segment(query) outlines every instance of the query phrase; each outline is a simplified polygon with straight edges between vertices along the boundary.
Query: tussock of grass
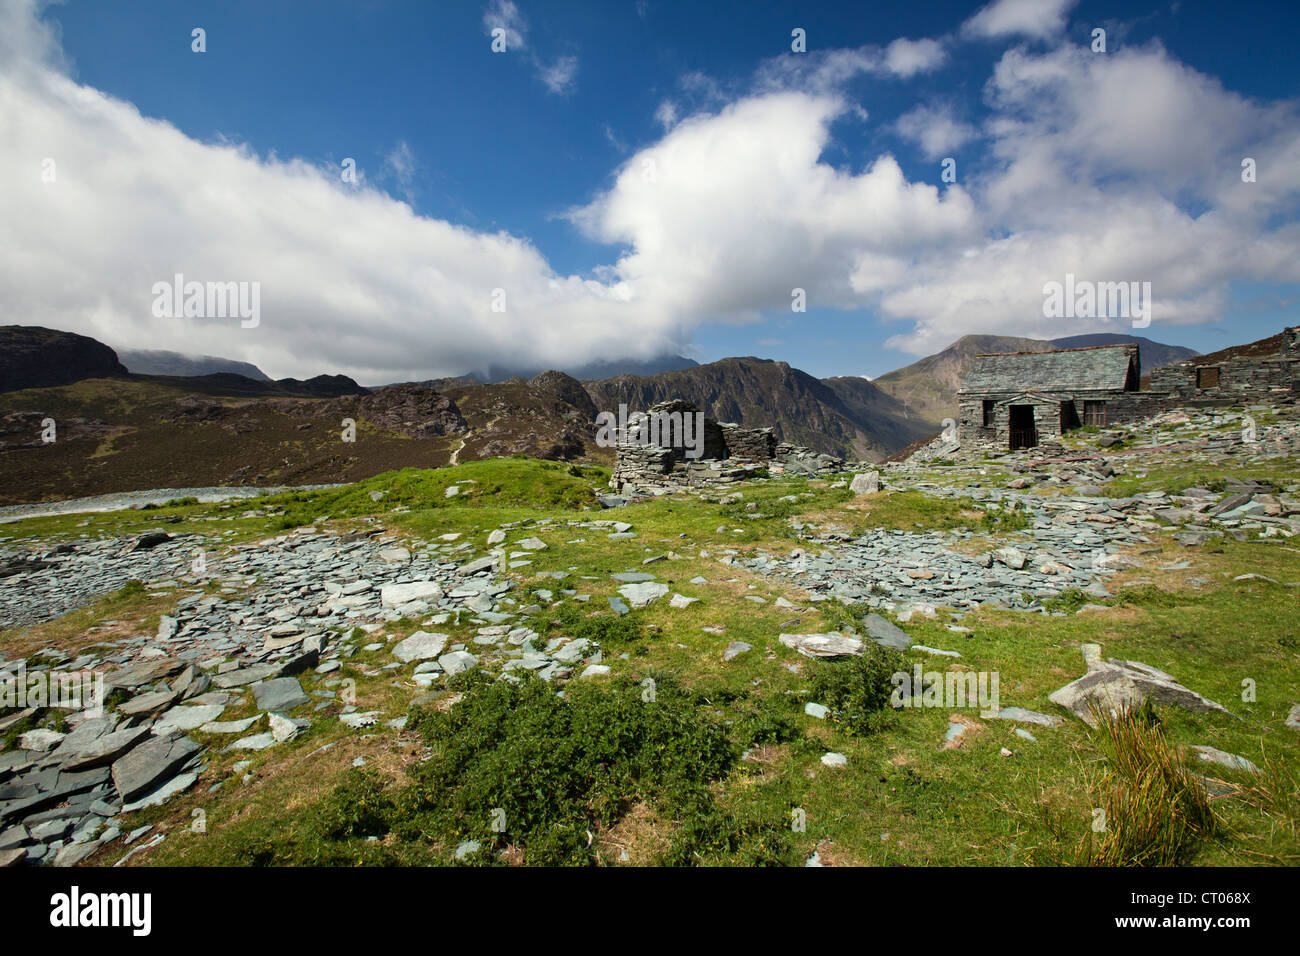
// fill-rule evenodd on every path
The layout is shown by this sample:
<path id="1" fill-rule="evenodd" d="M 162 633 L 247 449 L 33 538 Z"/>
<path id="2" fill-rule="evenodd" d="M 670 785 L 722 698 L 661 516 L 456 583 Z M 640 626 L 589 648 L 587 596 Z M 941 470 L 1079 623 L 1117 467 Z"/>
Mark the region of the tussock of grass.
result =
<path id="1" fill-rule="evenodd" d="M 1103 832 L 1090 834 L 1080 849 L 1080 864 L 1100 866 L 1172 866 L 1188 860 L 1198 840 L 1214 835 L 1220 824 L 1206 791 L 1149 707 L 1113 714 L 1097 711 L 1098 742 L 1107 762 L 1094 787 L 1105 814 Z"/>

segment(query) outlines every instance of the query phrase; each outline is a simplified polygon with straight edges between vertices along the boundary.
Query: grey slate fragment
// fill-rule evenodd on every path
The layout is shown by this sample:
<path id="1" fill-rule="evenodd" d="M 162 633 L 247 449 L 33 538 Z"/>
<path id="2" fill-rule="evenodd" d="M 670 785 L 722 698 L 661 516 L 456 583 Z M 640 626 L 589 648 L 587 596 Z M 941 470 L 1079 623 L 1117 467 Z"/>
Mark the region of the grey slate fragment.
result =
<path id="1" fill-rule="evenodd" d="M 155 789 L 201 749 L 199 745 L 188 737 L 180 734 L 154 738 L 136 747 L 112 764 L 112 779 L 123 801 L 129 802 Z"/>
<path id="2" fill-rule="evenodd" d="M 292 677 L 281 677 L 255 684 L 252 689 L 258 708 L 264 711 L 286 712 L 309 702 L 309 698 L 303 691 L 297 679 Z"/>
<path id="3" fill-rule="evenodd" d="M 876 643 L 885 647 L 905 652 L 911 645 L 911 638 L 902 630 L 879 614 L 871 613 L 862 618 L 862 622 L 867 631 L 869 637 Z"/>

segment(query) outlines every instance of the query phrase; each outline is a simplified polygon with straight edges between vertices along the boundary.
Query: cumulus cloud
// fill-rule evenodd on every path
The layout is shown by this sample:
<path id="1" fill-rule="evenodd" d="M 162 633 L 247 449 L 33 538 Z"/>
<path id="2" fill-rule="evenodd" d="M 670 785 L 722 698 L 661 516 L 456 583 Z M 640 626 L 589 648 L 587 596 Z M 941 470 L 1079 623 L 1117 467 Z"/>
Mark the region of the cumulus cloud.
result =
<path id="1" fill-rule="evenodd" d="M 953 257 L 931 257 L 912 266 L 905 280 L 881 294 L 884 315 L 915 320 L 915 328 L 887 343 L 919 354 L 943 346 L 962 334 L 985 331 L 1053 337 L 1070 332 L 1126 330 L 1114 320 L 1074 320 L 1070 330 L 1042 317 L 1042 285 L 1070 274 L 1095 281 L 1151 281 L 1156 326 L 1211 322 L 1221 318 L 1232 281 L 1300 282 L 1300 226 L 1294 221 L 1300 194 L 1300 116 L 1295 103 L 1258 104 L 1222 88 L 1221 84 L 1172 59 L 1162 47 L 1156 45 L 1099 56 L 1070 45 L 1037 57 L 1021 49 L 1007 52 L 996 66 L 986 94 L 993 113 L 985 129 L 991 138 L 991 162 L 970 188 L 988 238 Z M 1247 155 L 1272 171 L 1266 181 L 1242 183 L 1240 162 Z"/>
<path id="2" fill-rule="evenodd" d="M 978 136 L 978 131 L 971 124 L 955 119 L 949 107 L 938 105 L 922 105 L 900 116 L 894 126 L 900 136 L 918 145 L 927 159 L 935 159 L 949 155 L 960 147 Z"/>
<path id="3" fill-rule="evenodd" d="M 1046 39 L 1058 35 L 1064 28 L 1069 10 L 1075 6 L 1078 0 L 996 0 L 981 9 L 963 24 L 962 34 L 969 37 L 995 38 L 1013 35 L 1022 35 L 1039 39 Z"/>
<path id="4" fill-rule="evenodd" d="M 700 114 L 682 121 L 657 143 L 639 152 L 622 168 L 610 190 L 570 216 L 592 239 L 631 247 L 609 274 L 672 312 L 744 320 L 780 303 L 789 308 L 793 288 L 804 288 L 810 304 L 852 307 L 861 304 L 852 276 L 866 269 L 859 283 L 870 281 L 871 264 L 861 265 L 868 251 L 904 256 L 923 247 L 973 240 L 973 207 L 960 186 L 941 193 L 934 185 L 907 182 L 894 158 L 882 155 L 860 173 L 839 170 L 818 160 L 830 139 L 829 126 L 847 107 L 841 99 L 792 91 L 746 98 L 714 114 Z"/>
<path id="5" fill-rule="evenodd" d="M 884 68 L 889 72 L 900 77 L 907 78 L 917 74 L 929 72 L 939 67 L 946 59 L 946 51 L 942 43 L 933 39 L 914 40 L 899 38 L 889 44 L 885 51 Z"/>
<path id="6" fill-rule="evenodd" d="M 245 145 L 201 143 L 126 103 L 73 81 L 44 58 L 50 35 L 28 0 L 0 0 L 7 56 L 0 65 L 0 126 L 10 132 L 0 158 L 0 221 L 0 309 L 5 321 L 71 329 L 124 348 L 164 348 L 250 360 L 277 376 L 343 371 L 369 383 L 456 373 L 494 363 L 556 365 L 630 353 L 646 358 L 670 350 L 688 338 L 674 316 L 639 302 L 624 285 L 556 273 L 526 237 L 475 231 L 423 216 L 365 182 L 344 183 L 339 168 L 259 156 Z M 261 320 L 257 328 L 240 328 L 237 319 L 156 318 L 151 311 L 153 284 L 179 274 L 195 282 L 261 282 Z M 396 173 L 408 165 L 409 154 L 397 149 L 387 163 Z M 503 290 L 506 312 L 492 311 L 496 289 Z M 42 181 L 47 159 L 53 160 L 53 182 Z"/>

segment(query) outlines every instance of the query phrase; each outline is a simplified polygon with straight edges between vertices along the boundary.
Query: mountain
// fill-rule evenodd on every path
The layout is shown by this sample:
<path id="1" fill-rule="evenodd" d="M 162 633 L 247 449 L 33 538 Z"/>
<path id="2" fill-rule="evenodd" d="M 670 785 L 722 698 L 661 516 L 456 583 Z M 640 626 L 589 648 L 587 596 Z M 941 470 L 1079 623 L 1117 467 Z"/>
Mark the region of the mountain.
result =
<path id="1" fill-rule="evenodd" d="M 650 376 L 667 371 L 674 371 L 696 367 L 699 363 L 680 355 L 663 355 L 648 360 L 626 359 L 594 362 L 557 370 L 570 377 L 579 380 L 599 380 L 624 375 Z M 474 371 L 458 377 L 429 381 L 437 387 L 464 382 L 476 382 L 482 384 L 495 384 L 518 378 L 530 380 L 547 371 L 557 371 L 540 367 L 520 368 L 492 365 L 486 372 Z"/>
<path id="2" fill-rule="evenodd" d="M 188 356 L 177 352 L 162 350 L 117 350 L 118 358 L 131 373 L 141 374 L 188 377 L 225 373 L 237 374 L 255 381 L 271 381 L 270 377 L 253 364 L 214 356 Z"/>
<path id="3" fill-rule="evenodd" d="M 69 384 L 87 378 L 126 376 L 127 372 L 112 349 L 92 338 L 72 333 L 32 326 L 2 326 L 0 330 L 0 392 Z"/>
<path id="4" fill-rule="evenodd" d="M 457 461 L 521 454 L 548 459 L 592 458 L 612 462 L 614 451 L 600 448 L 595 444 L 597 407 L 581 382 L 559 371 L 548 371 L 528 379 L 516 377 L 500 383 L 452 385 L 445 390 L 448 398 L 455 402 L 468 423 L 468 433 L 456 457 Z"/>
<path id="5" fill-rule="evenodd" d="M 1138 345 L 1141 365 L 1143 374 L 1152 370 L 1192 358 L 1199 354 L 1194 350 L 1178 346 L 1172 346 L 1156 342 L 1147 338 L 1114 333 L 1092 333 L 1060 338 L 1052 340 L 1056 348 L 1072 348 L 1134 343 Z"/>
<path id="6" fill-rule="evenodd" d="M 779 440 L 850 458 L 875 458 L 935 430 L 933 424 L 910 414 L 902 404 L 867 380 L 858 378 L 820 380 L 783 362 L 748 357 L 730 358 L 686 369 L 664 372 L 651 376 L 624 375 L 583 383 L 599 410 L 617 414 L 621 403 L 630 411 L 643 410 L 660 401 L 679 397 L 695 403 L 708 417 L 753 427 L 772 426 Z"/>
<path id="7" fill-rule="evenodd" d="M 934 431 L 945 418 L 956 414 L 956 391 L 975 354 L 1019 351 L 1042 352 L 1056 349 L 1132 343 L 1137 344 L 1143 373 L 1197 355 L 1193 350 L 1159 343 L 1143 337 L 1112 333 L 1094 333 L 1049 340 L 993 335 L 966 335 L 941 351 L 902 368 L 876 378 L 873 383 L 902 403 L 911 414 L 935 423 Z"/>

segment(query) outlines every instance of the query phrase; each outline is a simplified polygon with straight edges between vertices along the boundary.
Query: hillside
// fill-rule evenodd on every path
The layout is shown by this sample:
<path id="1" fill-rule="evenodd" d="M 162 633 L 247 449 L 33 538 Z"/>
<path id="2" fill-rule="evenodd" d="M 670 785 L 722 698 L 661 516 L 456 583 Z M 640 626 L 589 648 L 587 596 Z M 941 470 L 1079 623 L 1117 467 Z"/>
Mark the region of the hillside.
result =
<path id="1" fill-rule="evenodd" d="M 257 382 L 231 373 L 196 377 L 132 376 L 89 380 L 51 388 L 19 390 L 0 395 L 0 455 L 6 479 L 0 487 L 0 504 L 53 500 L 151 488 L 332 483 L 359 480 L 389 469 L 430 466 L 520 454 L 549 459 L 612 459 L 612 453 L 594 446 L 596 408 L 579 381 L 550 371 L 529 381 L 518 379 L 496 385 L 469 385 L 443 393 L 423 385 L 398 385 L 367 391 L 345 376 L 321 376 L 305 381 Z M 57 422 L 57 441 L 42 442 L 42 423 L 48 416 Z M 345 418 L 356 422 L 355 442 L 342 441 Z"/>
<path id="2" fill-rule="evenodd" d="M 295 390 L 230 376 L 245 385 L 265 389 L 258 395 L 243 387 L 224 388 L 210 376 L 202 379 L 129 377 L 90 379 L 64 386 L 14 391 L 0 395 L 0 455 L 6 479 L 0 489 L 0 503 L 43 501 L 149 488 L 326 483 L 360 479 L 394 467 L 445 465 L 465 426 L 454 406 L 433 390 L 394 388 L 373 394 L 322 397 L 311 388 Z M 48 416 L 57 423 L 57 441 L 47 444 L 40 441 L 41 421 Z M 344 417 L 357 420 L 355 443 L 341 441 Z"/>
<path id="3" fill-rule="evenodd" d="M 445 392 L 464 414 L 469 429 L 456 460 L 464 461 L 516 454 L 548 459 L 592 458 L 612 461 L 614 452 L 595 446 L 597 408 L 579 381 L 561 372 L 549 371 L 528 379 L 514 378 L 502 383 L 482 385 L 468 384 L 452 385 Z"/>
<path id="4" fill-rule="evenodd" d="M 966 335 L 941 351 L 877 378 L 873 383 L 903 404 L 911 414 L 937 423 L 955 414 L 957 389 L 974 356 L 983 353 L 1026 351 L 1037 352 L 1089 346 L 1131 343 L 1138 344 L 1143 373 L 1194 356 L 1195 352 L 1189 349 L 1158 343 L 1144 337 L 1107 333 L 1095 333 L 1048 340 L 992 335 Z"/>
<path id="5" fill-rule="evenodd" d="M 271 378 L 254 364 L 213 356 L 188 356 L 174 351 L 158 350 L 119 350 L 117 352 L 119 359 L 131 373 L 138 374 L 191 377 L 222 373 L 236 374 L 257 381 L 270 382 Z"/>
<path id="6" fill-rule="evenodd" d="M 710 418 L 755 427 L 772 426 L 780 440 L 851 458 L 874 458 L 935 430 L 932 425 L 914 416 L 900 403 L 864 379 L 837 379 L 822 381 L 783 362 L 747 357 L 729 358 L 689 369 L 662 373 L 648 377 L 627 375 L 584 384 L 599 409 L 617 413 L 620 403 L 635 411 L 671 398 L 682 398 L 697 404 Z"/>
<path id="7" fill-rule="evenodd" d="M 0 392 L 68 384 L 89 377 L 123 376 L 128 373 L 111 348 L 92 338 L 72 333 L 32 326 L 2 326 L 0 330 Z"/>

